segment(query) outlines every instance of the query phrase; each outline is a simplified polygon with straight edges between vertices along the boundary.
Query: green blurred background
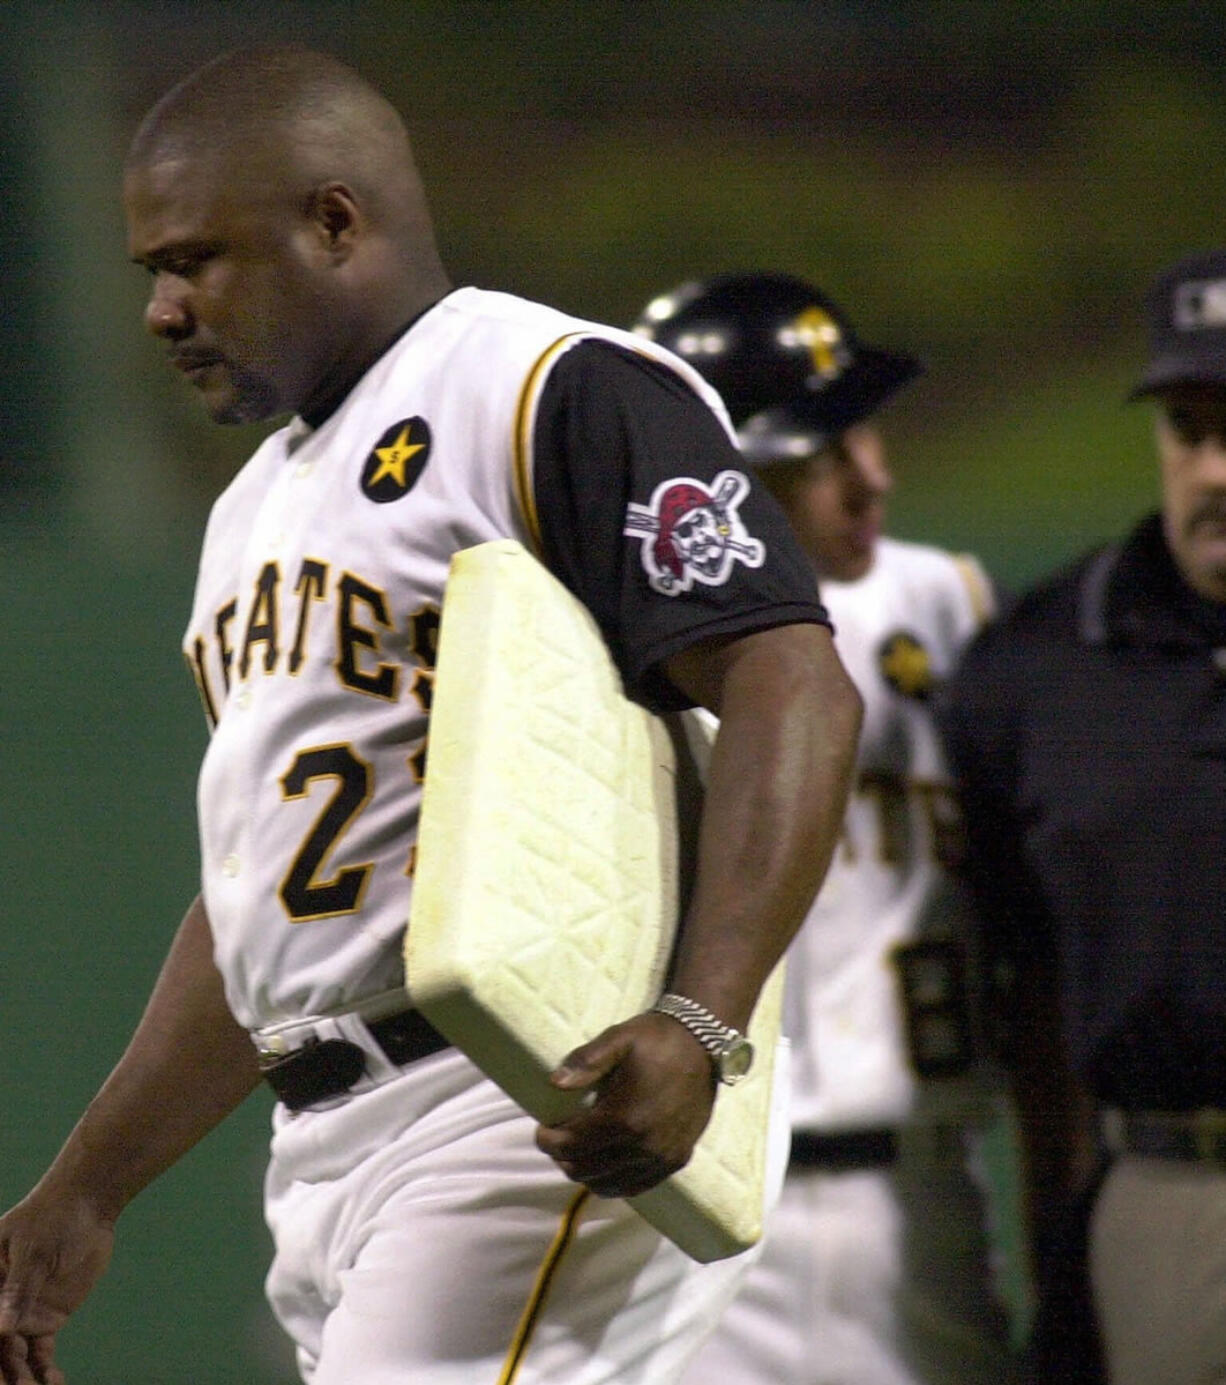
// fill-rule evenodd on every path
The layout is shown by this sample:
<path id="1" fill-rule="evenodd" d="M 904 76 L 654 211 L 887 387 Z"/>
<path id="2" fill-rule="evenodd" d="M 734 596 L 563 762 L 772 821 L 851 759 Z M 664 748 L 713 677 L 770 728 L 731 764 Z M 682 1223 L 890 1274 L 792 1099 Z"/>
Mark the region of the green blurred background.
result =
<path id="1" fill-rule="evenodd" d="M 1217 12 L 1199 3 L 1104 0 L 862 0 L 636 3 L 27 3 L 0 0 L 0 239 L 4 269 L 0 323 L 0 745 L 2 922 L 0 926 L 0 1204 L 8 1205 L 37 1177 L 129 1034 L 181 909 L 195 889 L 193 774 L 204 736 L 195 694 L 177 652 L 206 505 L 261 435 L 211 426 L 142 335 L 143 274 L 127 265 L 116 188 L 126 142 L 145 108 L 175 80 L 223 48 L 275 36 L 331 48 L 379 82 L 409 118 L 455 280 L 510 289 L 588 316 L 628 324 L 652 295 L 693 275 L 733 268 L 780 268 L 814 279 L 849 309 L 867 340 L 918 350 L 929 370 L 883 417 L 898 482 L 894 531 L 977 552 L 1005 585 L 1018 588 L 1151 505 L 1156 490 L 1146 409 L 1121 403 L 1141 360 L 1140 293 L 1165 261 L 1220 241 L 1226 104 Z M 129 1210 L 113 1270 L 62 1340 L 62 1358 L 75 1385 L 280 1385 L 295 1378 L 259 1295 L 267 1249 L 258 1202 L 269 1102 L 259 1097 Z"/>

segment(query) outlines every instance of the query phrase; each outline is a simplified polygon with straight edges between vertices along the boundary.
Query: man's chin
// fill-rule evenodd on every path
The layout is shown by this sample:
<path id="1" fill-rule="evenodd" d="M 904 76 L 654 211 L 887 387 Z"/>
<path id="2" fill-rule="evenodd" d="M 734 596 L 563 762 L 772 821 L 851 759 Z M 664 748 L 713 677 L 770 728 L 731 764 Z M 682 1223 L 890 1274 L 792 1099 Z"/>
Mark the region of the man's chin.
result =
<path id="1" fill-rule="evenodd" d="M 867 575 L 874 563 L 876 555 L 876 542 L 845 541 L 820 547 L 816 556 L 819 578 L 837 582 L 854 582 Z"/>
<path id="2" fill-rule="evenodd" d="M 1193 570 L 1186 574 L 1194 588 L 1211 601 L 1226 603 L 1226 544 L 1201 545 L 1196 553 Z"/>
<path id="3" fill-rule="evenodd" d="M 244 408 L 236 404 L 218 405 L 214 406 L 206 403 L 206 409 L 213 422 L 222 425 L 240 425 L 262 421 L 266 416 Z"/>
<path id="4" fill-rule="evenodd" d="M 240 425 L 265 421 L 278 412 L 273 401 L 269 400 L 263 392 L 237 392 L 232 389 L 200 389 L 201 402 L 213 422 L 224 425 Z"/>

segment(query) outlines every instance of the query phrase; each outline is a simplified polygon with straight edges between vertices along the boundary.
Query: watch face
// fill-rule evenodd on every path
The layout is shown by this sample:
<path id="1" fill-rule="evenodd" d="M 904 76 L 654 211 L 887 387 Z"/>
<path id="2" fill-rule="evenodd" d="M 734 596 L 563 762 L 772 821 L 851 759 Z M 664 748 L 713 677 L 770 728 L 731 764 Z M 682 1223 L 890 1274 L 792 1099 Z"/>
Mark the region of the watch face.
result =
<path id="1" fill-rule="evenodd" d="M 753 1045 L 746 1039 L 742 1037 L 731 1042 L 720 1059 L 720 1080 L 727 1084 L 732 1084 L 738 1081 L 748 1073 L 752 1065 L 754 1054 Z"/>

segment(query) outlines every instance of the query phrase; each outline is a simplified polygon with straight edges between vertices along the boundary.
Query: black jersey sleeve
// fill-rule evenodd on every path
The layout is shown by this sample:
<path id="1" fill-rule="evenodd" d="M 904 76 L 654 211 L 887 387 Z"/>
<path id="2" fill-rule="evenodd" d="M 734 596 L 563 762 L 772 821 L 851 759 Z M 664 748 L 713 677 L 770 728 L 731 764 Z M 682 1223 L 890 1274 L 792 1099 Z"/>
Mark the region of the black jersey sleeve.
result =
<path id="1" fill-rule="evenodd" d="M 542 389 L 533 432 L 533 486 L 545 563 L 592 612 L 620 670 L 628 695 L 659 712 L 690 705 L 661 672 L 662 661 L 694 643 L 794 623 L 828 623 L 811 566 L 795 540 L 779 506 L 755 478 L 712 411 L 677 373 L 645 354 L 599 339 L 586 339 L 559 357 Z"/>

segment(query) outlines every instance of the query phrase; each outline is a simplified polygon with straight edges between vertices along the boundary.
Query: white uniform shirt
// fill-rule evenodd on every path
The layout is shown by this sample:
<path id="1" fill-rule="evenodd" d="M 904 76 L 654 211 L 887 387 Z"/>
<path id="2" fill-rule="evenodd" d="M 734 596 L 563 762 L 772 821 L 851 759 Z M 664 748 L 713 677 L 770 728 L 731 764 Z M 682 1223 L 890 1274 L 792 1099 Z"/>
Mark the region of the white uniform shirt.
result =
<path id="1" fill-rule="evenodd" d="M 948 675 L 962 647 L 990 612 L 993 596 L 979 564 L 926 546 L 882 539 L 871 572 L 852 583 L 822 582 L 822 597 L 834 624 L 836 645 L 865 702 L 865 713 L 856 771 L 843 834 L 828 876 L 789 954 L 784 1026 L 793 1043 L 793 1127 L 821 1131 L 895 1125 L 916 1112 L 917 1098 L 947 1114 L 974 1095 L 974 1074 L 919 1083 L 909 1055 L 895 948 L 913 939 L 965 939 L 965 899 L 941 862 L 942 853 L 955 849 L 959 823 L 928 697 L 936 684 Z"/>
<path id="2" fill-rule="evenodd" d="M 533 425 L 544 382 L 568 348 L 584 338 L 611 341 L 667 364 L 729 427 L 718 397 L 689 366 L 639 338 L 506 295 L 466 288 L 453 292 L 424 314 L 365 375 L 333 415 L 314 431 L 297 419 L 267 439 L 216 502 L 207 528 L 185 648 L 213 729 L 198 788 L 203 892 L 228 1001 L 239 1022 L 251 1029 L 344 1006 L 399 984 L 439 614 L 450 557 L 456 550 L 495 538 L 534 539 Z M 677 598 L 740 601 L 736 584 L 771 576 L 761 554 L 787 545 L 746 540 L 716 576 L 654 595 L 653 512 L 634 506 L 637 526 L 623 542 L 628 554 L 644 553 L 637 580 L 644 597 L 678 613 Z M 614 487 L 614 535 L 628 512 Z"/>

